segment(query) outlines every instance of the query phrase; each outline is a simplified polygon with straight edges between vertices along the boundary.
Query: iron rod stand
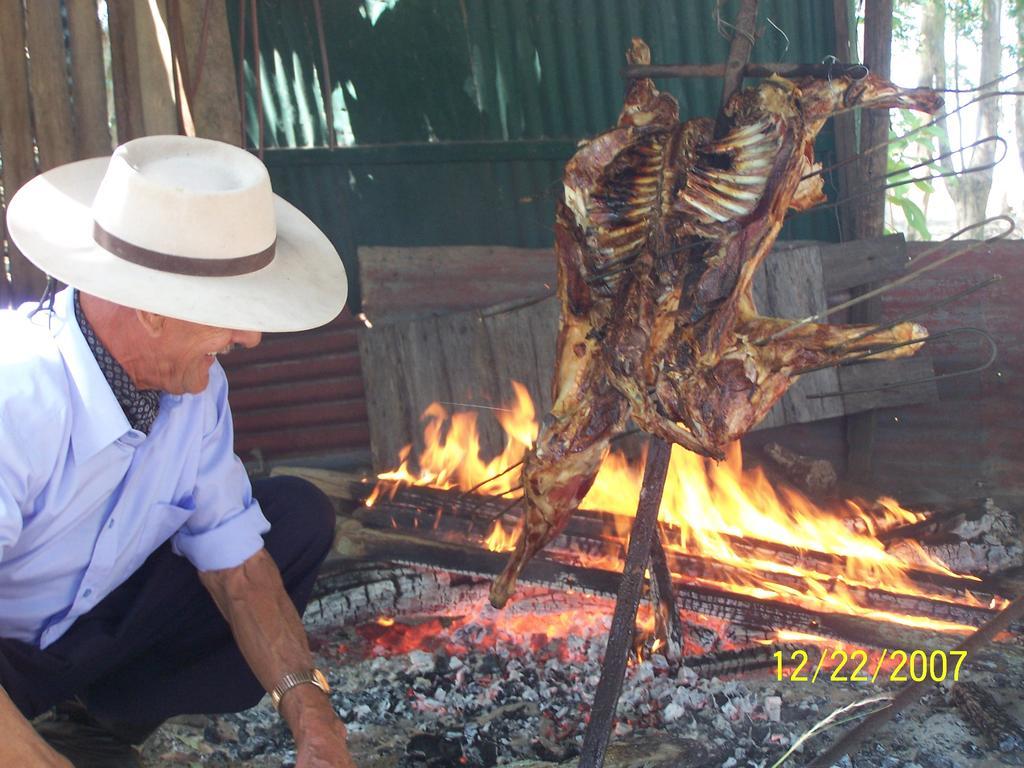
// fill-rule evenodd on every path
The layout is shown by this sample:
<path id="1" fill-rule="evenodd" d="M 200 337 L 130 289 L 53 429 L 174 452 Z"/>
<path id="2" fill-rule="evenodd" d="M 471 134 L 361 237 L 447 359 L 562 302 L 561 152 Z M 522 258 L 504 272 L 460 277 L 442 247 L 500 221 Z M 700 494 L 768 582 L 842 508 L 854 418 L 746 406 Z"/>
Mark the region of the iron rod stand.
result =
<path id="1" fill-rule="evenodd" d="M 637 513 L 632 527 L 625 565 L 620 583 L 601 675 L 596 692 L 578 766 L 582 768 L 602 768 L 614 721 L 616 708 L 634 635 L 636 617 L 644 581 L 644 577 L 658 523 L 658 513 L 662 498 L 671 451 L 669 445 L 662 440 L 652 438 L 647 456 Z"/>

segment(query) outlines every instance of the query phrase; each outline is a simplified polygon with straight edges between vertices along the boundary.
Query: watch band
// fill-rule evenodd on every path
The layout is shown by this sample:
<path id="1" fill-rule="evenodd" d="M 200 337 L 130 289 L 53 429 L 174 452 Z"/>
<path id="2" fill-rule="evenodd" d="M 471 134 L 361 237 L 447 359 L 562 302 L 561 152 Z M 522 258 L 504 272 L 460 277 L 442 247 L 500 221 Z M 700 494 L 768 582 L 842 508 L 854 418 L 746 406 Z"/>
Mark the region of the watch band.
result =
<path id="1" fill-rule="evenodd" d="M 276 686 L 270 693 L 272 703 L 275 709 L 279 709 L 281 699 L 286 692 L 299 685 L 309 683 L 320 689 L 325 695 L 329 695 L 330 689 L 326 676 L 318 669 L 314 668 L 307 671 L 298 673 L 289 673 L 283 676 Z"/>

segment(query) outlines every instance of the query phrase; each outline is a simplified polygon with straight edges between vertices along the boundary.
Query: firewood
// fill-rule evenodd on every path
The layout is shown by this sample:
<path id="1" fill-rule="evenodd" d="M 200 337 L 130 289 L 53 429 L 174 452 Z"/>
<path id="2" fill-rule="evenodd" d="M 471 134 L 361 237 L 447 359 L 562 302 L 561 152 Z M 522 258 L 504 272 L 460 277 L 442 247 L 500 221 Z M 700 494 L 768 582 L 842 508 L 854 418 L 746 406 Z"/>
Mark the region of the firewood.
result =
<path id="1" fill-rule="evenodd" d="M 994 747 L 1002 752 L 1024 752 L 1024 729 L 995 699 L 990 693 L 975 682 L 961 681 L 954 684 L 950 692 L 950 699 L 964 719 L 970 724 Z"/>
<path id="2" fill-rule="evenodd" d="M 492 518 L 508 505 L 507 499 L 464 495 L 457 492 L 421 487 L 403 487 L 391 498 L 381 498 L 375 507 L 357 511 L 354 517 L 369 527 L 428 531 L 440 540 L 461 543 L 475 535 L 480 540 L 488 533 Z M 861 596 L 860 602 L 895 612 L 925 616 L 975 626 L 989 619 L 995 611 L 987 608 L 967 606 L 941 599 L 898 594 L 880 588 L 848 587 L 852 594 Z M 603 513 L 582 510 L 569 520 L 565 530 L 552 544 L 552 556 L 559 559 L 581 555 L 621 557 L 621 544 L 604 536 L 609 517 Z M 771 542 L 727 537 L 737 552 L 748 558 L 772 561 L 783 565 L 802 566 L 839 577 L 846 572 L 845 558 L 823 553 L 800 551 Z M 722 582 L 734 581 L 739 568 L 694 554 L 668 551 L 666 555 L 672 570 L 682 577 L 701 578 Z M 979 597 L 991 598 L 977 581 L 927 571 L 911 570 L 906 575 L 939 596 L 952 597 L 969 590 Z M 753 575 L 799 589 L 805 585 L 801 577 L 755 570 Z"/>
<path id="3" fill-rule="evenodd" d="M 674 585 L 680 610 L 723 619 L 731 623 L 768 632 L 786 629 L 841 639 L 848 642 L 871 647 L 937 649 L 949 644 L 948 636 L 938 632 L 901 626 L 860 617 L 822 613 L 779 601 L 756 598 L 706 586 L 688 584 L 675 578 Z M 403 531 L 362 528 L 347 531 L 350 546 L 347 561 L 351 563 L 389 562 L 418 565 L 424 568 L 477 577 L 489 577 L 501 571 L 506 554 L 437 540 Z M 586 568 L 541 557 L 531 561 L 523 571 L 523 582 L 607 597 L 616 595 L 620 573 L 594 568 Z M 989 615 L 983 610 L 964 607 L 965 623 L 978 623 Z M 345 561 L 336 559 L 332 567 L 345 568 Z"/>
<path id="4" fill-rule="evenodd" d="M 835 468 L 829 461 L 822 459 L 813 459 L 794 452 L 773 441 L 764 446 L 764 453 L 779 466 L 787 478 L 802 490 L 815 497 L 826 498 L 835 496 L 838 478 Z"/>

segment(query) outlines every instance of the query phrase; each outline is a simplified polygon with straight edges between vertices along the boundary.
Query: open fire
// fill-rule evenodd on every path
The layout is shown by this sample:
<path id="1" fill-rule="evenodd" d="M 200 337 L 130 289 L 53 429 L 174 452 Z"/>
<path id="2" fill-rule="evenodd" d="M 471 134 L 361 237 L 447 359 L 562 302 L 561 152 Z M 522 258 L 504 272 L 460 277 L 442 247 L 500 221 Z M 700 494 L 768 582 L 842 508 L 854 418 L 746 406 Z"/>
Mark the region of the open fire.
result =
<path id="1" fill-rule="evenodd" d="M 729 568 L 725 579 L 686 575 L 687 582 L 761 599 L 772 599 L 822 613 L 853 615 L 923 629 L 948 632 L 969 632 L 973 627 L 951 621 L 898 613 L 870 604 L 869 589 L 978 607 L 1001 608 L 1000 600 L 981 600 L 965 589 L 954 595 L 907 576 L 910 571 L 957 577 L 947 566 L 912 542 L 913 558 L 901 558 L 887 551 L 878 532 L 919 521 L 924 515 L 907 510 L 893 499 L 881 498 L 872 503 L 848 500 L 818 504 L 793 487 L 774 485 L 760 468 L 744 468 L 739 443 L 734 443 L 724 461 L 719 464 L 675 446 L 659 516 L 666 535 L 666 554 L 696 555 Z M 515 401 L 495 413 L 507 436 L 504 451 L 488 461 L 481 454 L 476 412 L 449 412 L 436 402 L 425 410 L 424 449 L 413 463 L 411 445 L 402 450 L 399 469 L 383 473 L 366 506 L 406 484 L 513 498 L 521 497 L 519 467 L 538 432 L 535 410 L 525 387 L 514 381 Z M 641 488 L 642 464 L 613 449 L 605 458 L 595 482 L 580 508 L 606 512 L 604 536 L 610 542 L 626 542 Z M 751 551 L 744 542 L 765 542 L 798 552 L 815 552 L 817 557 L 782 563 Z M 579 564 L 620 572 L 623 564 L 612 546 L 607 552 L 576 554 Z M 493 552 L 512 549 L 519 530 L 505 527 L 496 519 L 485 542 Z M 832 564 L 828 569 L 817 567 L 822 555 Z"/>

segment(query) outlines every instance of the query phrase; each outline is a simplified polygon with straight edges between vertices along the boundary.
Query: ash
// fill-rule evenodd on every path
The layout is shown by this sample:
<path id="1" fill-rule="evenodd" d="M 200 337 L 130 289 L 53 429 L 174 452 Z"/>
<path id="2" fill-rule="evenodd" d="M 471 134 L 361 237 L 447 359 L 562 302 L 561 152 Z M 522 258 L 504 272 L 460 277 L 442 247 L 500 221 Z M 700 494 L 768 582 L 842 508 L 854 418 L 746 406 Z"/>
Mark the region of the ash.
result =
<path id="1" fill-rule="evenodd" d="M 575 764 L 598 681 L 611 613 L 605 601 L 595 606 L 579 595 L 578 615 L 601 617 L 554 640 L 541 633 L 545 618 L 537 615 L 535 632 L 501 630 L 489 606 L 469 621 L 445 617 L 406 617 L 389 627 L 373 621 L 351 626 L 309 625 L 318 665 L 329 674 L 334 708 L 346 724 L 354 757 L 362 768 L 435 768 L 469 766 Z M 725 679 L 706 676 L 657 654 L 629 666 L 619 702 L 617 721 L 606 766 L 707 766 L 768 768 L 802 734 L 839 707 L 886 691 L 882 685 L 778 681 L 774 666 Z M 178 718 L 164 725 L 144 746 L 145 766 L 174 764 L 282 768 L 295 763 L 294 743 L 266 697 L 260 705 L 241 714 Z M 840 764 L 852 768 L 953 768 L 1021 763 L 1021 744 L 990 746 L 964 723 L 937 687 L 917 705 L 880 731 L 855 757 Z M 1024 707 L 1019 683 L 1024 672 L 1024 655 L 1019 645 L 997 648 L 972 667 L 970 678 L 992 692 L 1006 709 L 1020 718 Z M 786 762 L 787 766 L 803 765 L 849 724 L 813 739 Z"/>

